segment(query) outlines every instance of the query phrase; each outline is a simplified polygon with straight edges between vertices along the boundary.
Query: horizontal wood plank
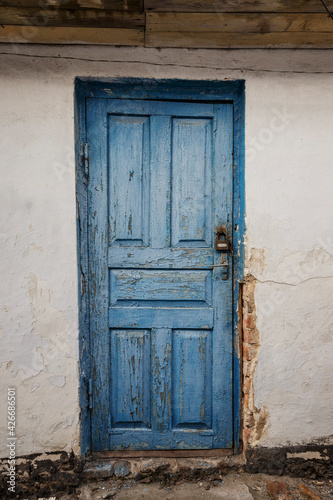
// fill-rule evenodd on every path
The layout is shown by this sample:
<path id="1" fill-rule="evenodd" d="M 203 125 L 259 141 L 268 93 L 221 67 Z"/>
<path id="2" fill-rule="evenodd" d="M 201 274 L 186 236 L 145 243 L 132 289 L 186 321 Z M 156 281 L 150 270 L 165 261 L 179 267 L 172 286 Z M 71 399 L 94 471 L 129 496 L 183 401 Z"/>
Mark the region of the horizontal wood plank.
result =
<path id="1" fill-rule="evenodd" d="M 115 114 L 122 113 L 126 104 L 126 111 L 128 114 L 139 115 L 143 115 L 147 114 L 152 115 L 156 114 L 159 116 L 179 116 L 183 114 L 184 116 L 201 117 L 205 118 L 209 117 L 214 118 L 214 105 L 208 103 L 206 104 L 201 104 L 200 109 L 189 108 L 188 103 L 170 103 L 166 108 L 163 103 L 156 101 L 150 101 L 138 102 L 131 100 L 120 100 L 122 101 L 112 100 L 108 101 L 107 112 Z M 146 250 L 146 248 L 140 248 L 139 250 Z M 126 251 L 126 246 L 122 248 Z M 170 251 L 170 247 L 166 250 Z M 147 250 L 151 250 L 148 247 Z"/>
<path id="2" fill-rule="evenodd" d="M 0 42 L 15 42 L 80 44 L 81 43 L 132 46 L 193 48 L 332 48 L 333 23 L 320 1 L 306 0 L 296 0 L 292 2 L 285 0 L 259 0 L 255 2 L 247 0 L 212 0 L 175 2 L 177 0 L 166 0 L 162 3 L 154 0 L 145 0 L 146 20 L 143 11 L 143 0 L 55 0 L 45 0 L 42 6 L 34 0 L 0 0 Z M 329 0 L 328 5 L 333 11 L 333 0 Z"/>
<path id="3" fill-rule="evenodd" d="M 307 12 L 318 13 L 324 13 L 325 9 L 320 0 L 255 0 L 257 1 L 249 0 L 162 0 L 145 0 L 144 6 L 146 11 L 153 10 L 151 11 L 196 12 L 284 12 L 303 13 Z M 330 9 L 333 9 L 333 0 L 326 0 L 326 3 Z"/>
<path id="4" fill-rule="evenodd" d="M 61 9 L 57 10 L 51 9 L 17 8 L 0 7 L 0 24 L 5 25 L 22 25 L 45 26 L 92 27 L 105 28 L 132 28 L 144 26 L 144 16 L 143 12 L 131 11 L 116 11 L 93 9 Z"/>
<path id="5" fill-rule="evenodd" d="M 205 270 L 182 270 L 130 269 L 117 269 L 110 272 L 110 288 L 111 304 L 120 306 L 129 305 L 132 301 L 145 307 L 150 307 L 152 303 L 161 302 L 168 302 L 167 306 L 170 307 L 172 302 L 177 307 L 184 304 L 188 307 L 192 306 L 188 303 L 205 303 L 211 306 L 212 272 Z"/>
<path id="6" fill-rule="evenodd" d="M 215 458 L 228 456 L 230 457 L 234 456 L 232 450 L 223 448 L 225 449 L 199 449 L 193 450 L 189 449 L 185 450 L 139 450 L 119 450 L 93 453 L 93 459 L 99 460 L 99 459 L 122 458 L 187 458 L 192 457 L 196 458 L 203 457 L 208 457 Z"/>
<path id="7" fill-rule="evenodd" d="M 326 14 L 254 14 L 225 14 L 221 13 L 217 14 L 207 13 L 146 13 L 146 32 L 195 32 L 199 33 L 206 32 L 239 33 L 263 33 L 286 32 L 324 32 L 333 33 L 333 20 Z"/>
<path id="8" fill-rule="evenodd" d="M 192 308 L 164 308 L 160 307 L 156 308 L 150 307 L 109 307 L 109 328 L 175 328 L 183 328 L 186 324 L 186 328 L 205 329 L 213 329 L 214 317 L 213 309 L 200 307 Z"/>
<path id="9" fill-rule="evenodd" d="M 43 0 L 41 3 L 41 0 L 0 0 L 0 6 L 24 8 L 36 8 L 42 11 L 48 8 L 55 10 L 55 11 L 63 9 L 96 9 L 102 10 L 123 11 L 123 12 L 130 11 L 143 11 L 143 0 Z"/>
<path id="10" fill-rule="evenodd" d="M 214 250 L 207 248 L 192 249 L 172 248 L 159 249 L 145 248 L 137 248 L 134 253 L 123 247 L 110 247 L 108 254 L 108 265 L 112 268 L 143 268 L 166 269 L 207 269 L 212 268 L 214 256 Z"/>
<path id="11" fill-rule="evenodd" d="M 293 32 L 273 33 L 221 33 L 213 32 L 209 33 L 187 32 L 150 32 L 146 34 L 145 45 L 147 47 L 193 48 L 333 48 L 333 37 L 332 33 L 297 33 Z"/>
<path id="12" fill-rule="evenodd" d="M 135 46 L 140 46 L 144 45 L 144 29 L 95 28 L 59 27 L 12 26 L 8 25 L 0 28 L 0 42 L 15 43 L 23 43 L 60 44 L 97 44 L 112 45 Z"/>

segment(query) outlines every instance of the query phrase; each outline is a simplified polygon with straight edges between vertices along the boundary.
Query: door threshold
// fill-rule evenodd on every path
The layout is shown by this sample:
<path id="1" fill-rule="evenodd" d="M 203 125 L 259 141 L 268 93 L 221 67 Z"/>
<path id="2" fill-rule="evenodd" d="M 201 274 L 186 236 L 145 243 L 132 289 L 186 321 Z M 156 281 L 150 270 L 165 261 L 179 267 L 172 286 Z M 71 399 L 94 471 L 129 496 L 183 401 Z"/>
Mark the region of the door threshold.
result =
<path id="1" fill-rule="evenodd" d="M 88 457 L 84 466 L 83 475 L 84 479 L 104 479 L 114 477 L 138 481 L 155 480 L 159 480 L 163 477 L 169 477 L 169 479 L 176 480 L 180 477 L 187 478 L 205 478 L 209 475 L 215 474 L 224 475 L 230 472 L 235 472 L 240 470 L 245 464 L 245 459 L 243 454 L 232 454 L 232 450 L 220 449 L 213 450 L 179 450 L 129 451 L 131 450 L 94 453 Z"/>
<path id="2" fill-rule="evenodd" d="M 193 450 L 191 449 L 187 450 L 182 450 L 118 450 L 92 453 L 92 460 L 119 458 L 191 458 L 212 457 L 216 458 L 221 457 L 230 457 L 235 455 L 232 449 L 197 449 Z"/>

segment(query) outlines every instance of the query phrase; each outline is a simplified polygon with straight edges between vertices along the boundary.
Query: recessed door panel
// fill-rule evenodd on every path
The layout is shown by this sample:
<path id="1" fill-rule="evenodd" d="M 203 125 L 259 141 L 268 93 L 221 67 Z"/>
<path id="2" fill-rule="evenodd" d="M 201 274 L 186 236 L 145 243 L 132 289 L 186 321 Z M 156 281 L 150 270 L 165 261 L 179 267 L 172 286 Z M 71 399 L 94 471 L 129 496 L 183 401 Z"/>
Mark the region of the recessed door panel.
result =
<path id="1" fill-rule="evenodd" d="M 192 430 L 205 429 L 210 429 L 212 425 L 212 371 L 211 330 L 175 330 L 173 333 L 173 345 L 172 354 L 173 376 L 172 386 L 173 394 L 173 428 Z"/>
<path id="2" fill-rule="evenodd" d="M 147 246 L 148 240 L 148 216 L 147 203 L 149 203 L 149 117 L 135 116 L 108 116 L 108 137 L 109 189 L 109 207 L 110 229 L 109 235 L 111 245 L 130 246 Z"/>
<path id="3" fill-rule="evenodd" d="M 182 247 L 207 247 L 211 246 L 212 234 L 211 206 L 212 200 L 211 195 L 212 187 L 211 182 L 212 152 L 212 133 L 213 119 L 192 118 L 173 118 L 172 124 L 172 246 Z"/>
<path id="4" fill-rule="evenodd" d="M 150 386 L 151 382 L 150 367 L 150 330 L 134 330 L 111 330 L 111 382 L 110 387 L 112 399 L 111 410 L 111 424 L 115 429 L 121 427 L 150 427 Z"/>
<path id="5" fill-rule="evenodd" d="M 111 288 L 110 292 L 111 304 L 120 305 L 126 305 L 134 301 L 137 305 L 148 306 L 153 304 L 166 302 L 169 306 L 172 304 L 179 307 L 188 305 L 207 306 L 211 305 L 212 287 L 212 271 L 196 270 L 137 270 L 130 269 L 122 270 L 115 269 L 111 270 L 110 279 Z"/>

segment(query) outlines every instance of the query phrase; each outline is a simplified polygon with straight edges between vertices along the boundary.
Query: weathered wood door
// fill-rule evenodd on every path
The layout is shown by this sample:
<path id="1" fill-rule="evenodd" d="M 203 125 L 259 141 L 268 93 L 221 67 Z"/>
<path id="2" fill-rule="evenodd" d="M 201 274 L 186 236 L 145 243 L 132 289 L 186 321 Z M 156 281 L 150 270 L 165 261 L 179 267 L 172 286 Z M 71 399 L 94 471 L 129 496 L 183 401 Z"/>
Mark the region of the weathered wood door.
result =
<path id="1" fill-rule="evenodd" d="M 92 450 L 151 449 L 227 448 L 232 446 L 232 260 L 230 252 L 222 255 L 229 268 L 221 265 L 221 253 L 215 250 L 216 232 L 221 225 L 232 233 L 233 104 L 225 104 L 92 98 L 87 100 L 87 139 L 89 150 L 88 219 L 90 318 L 93 402 L 91 412 Z"/>

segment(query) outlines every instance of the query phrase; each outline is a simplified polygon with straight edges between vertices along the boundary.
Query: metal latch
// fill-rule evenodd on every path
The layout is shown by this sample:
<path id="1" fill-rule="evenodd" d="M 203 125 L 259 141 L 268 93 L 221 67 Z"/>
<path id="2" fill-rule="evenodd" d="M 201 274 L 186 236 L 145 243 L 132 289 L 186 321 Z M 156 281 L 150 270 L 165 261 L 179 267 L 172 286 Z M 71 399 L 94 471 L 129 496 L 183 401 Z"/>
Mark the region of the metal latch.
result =
<path id="1" fill-rule="evenodd" d="M 229 278 L 229 267 L 228 256 L 225 258 L 222 253 L 221 256 L 221 262 L 220 264 L 216 264 L 213 266 L 213 270 L 215 268 L 221 268 L 222 273 L 222 280 L 228 280 Z"/>

